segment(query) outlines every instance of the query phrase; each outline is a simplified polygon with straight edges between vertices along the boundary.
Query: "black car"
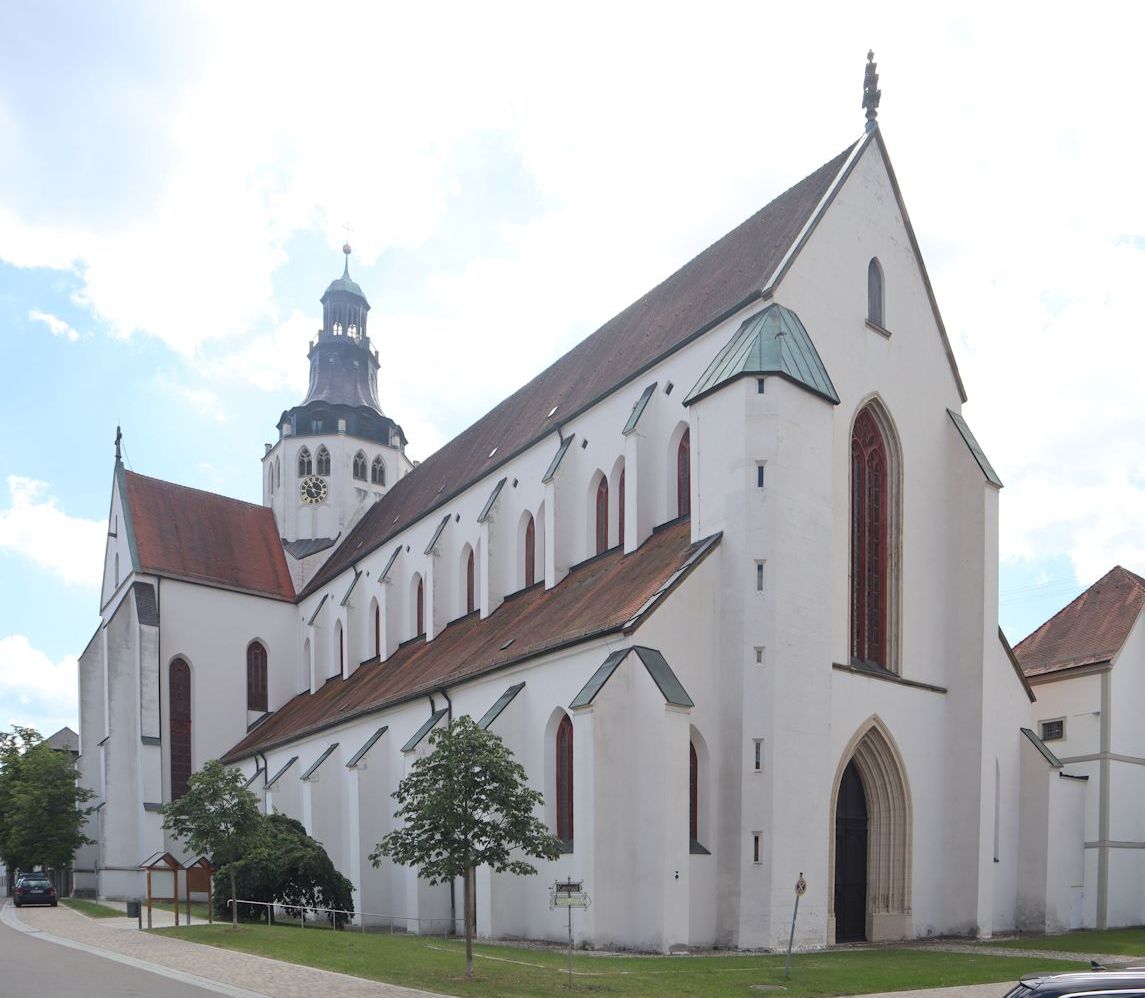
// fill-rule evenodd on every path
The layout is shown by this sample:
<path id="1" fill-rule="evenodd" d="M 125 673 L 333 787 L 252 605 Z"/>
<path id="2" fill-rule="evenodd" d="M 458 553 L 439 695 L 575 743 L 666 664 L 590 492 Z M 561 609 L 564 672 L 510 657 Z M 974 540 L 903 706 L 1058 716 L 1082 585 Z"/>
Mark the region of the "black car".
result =
<path id="1" fill-rule="evenodd" d="M 58 900 L 55 888 L 47 877 L 34 875 L 22 875 L 16 882 L 13 903 L 17 908 L 29 904 L 45 904 L 57 907 Z"/>
<path id="2" fill-rule="evenodd" d="M 1026 975 L 1014 988 L 1007 992 L 1005 998 L 1114 998 L 1145 998 L 1145 968 L 1138 967 L 1124 970 L 1107 970 L 1098 968 L 1084 972 L 1058 973 L 1042 973 Z"/>

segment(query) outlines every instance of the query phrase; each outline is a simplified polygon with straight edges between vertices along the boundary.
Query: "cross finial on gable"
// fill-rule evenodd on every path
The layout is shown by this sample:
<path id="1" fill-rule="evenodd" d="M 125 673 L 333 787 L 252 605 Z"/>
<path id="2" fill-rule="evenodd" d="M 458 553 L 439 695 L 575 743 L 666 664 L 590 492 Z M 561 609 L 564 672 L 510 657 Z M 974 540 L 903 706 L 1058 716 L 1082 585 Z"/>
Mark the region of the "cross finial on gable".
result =
<path id="1" fill-rule="evenodd" d="M 876 127 L 876 121 L 881 92 L 878 88 L 878 82 L 877 63 L 875 63 L 873 50 L 869 50 L 865 72 L 863 98 L 862 105 L 866 111 L 866 132 L 873 131 Z"/>
<path id="2" fill-rule="evenodd" d="M 118 424 L 115 439 L 115 458 L 117 463 L 121 463 L 122 458 L 121 451 L 122 432 L 121 428 Z"/>

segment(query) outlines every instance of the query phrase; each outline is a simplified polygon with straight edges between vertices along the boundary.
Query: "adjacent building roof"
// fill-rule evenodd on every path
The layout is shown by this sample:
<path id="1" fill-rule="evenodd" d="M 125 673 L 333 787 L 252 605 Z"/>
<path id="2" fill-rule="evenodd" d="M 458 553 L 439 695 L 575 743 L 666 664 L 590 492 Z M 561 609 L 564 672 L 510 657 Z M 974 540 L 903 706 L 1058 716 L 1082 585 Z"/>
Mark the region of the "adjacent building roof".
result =
<path id="1" fill-rule="evenodd" d="M 232 589 L 285 600 L 293 600 L 295 595 L 272 509 L 159 480 L 124 470 L 120 488 L 127 508 L 137 571 Z"/>
<path id="2" fill-rule="evenodd" d="M 694 566 L 718 544 L 719 534 L 691 544 L 689 521 L 684 518 L 659 529 L 633 553 L 624 555 L 619 547 L 578 565 L 552 590 L 537 585 L 511 595 L 486 620 L 473 613 L 449 624 L 433 641 L 417 640 L 404 643 L 386 661 L 364 664 L 350 678 L 326 683 L 314 693 L 307 691 L 296 696 L 223 755 L 224 762 L 234 762 L 309 734 L 563 647 L 618 632 L 630 632 L 661 604 L 673 587 L 664 584 L 675 576 L 675 586 L 688 574 L 683 568 Z"/>
<path id="3" fill-rule="evenodd" d="M 1111 662 L 1121 648 L 1145 604 L 1145 579 L 1119 566 L 1117 566 L 1017 645 L 1013 650 L 1027 677 L 1033 678 L 1078 667 Z"/>
<path id="4" fill-rule="evenodd" d="M 684 404 L 688 405 L 725 384 L 742 377 L 769 374 L 779 375 L 836 404 L 840 401 L 829 375 L 808 333 L 796 313 L 776 303 L 771 303 L 760 312 L 744 320 L 738 331 L 716 356 L 684 400 Z"/>
<path id="5" fill-rule="evenodd" d="M 762 296 L 765 282 L 778 271 L 846 163 L 853 145 L 742 223 L 572 349 L 560 359 L 404 476 L 371 508 L 304 590 L 311 593 L 381 544 L 491 472 L 506 461 L 554 429 L 547 416 L 556 406 L 566 421 L 651 367 L 654 363 Z"/>

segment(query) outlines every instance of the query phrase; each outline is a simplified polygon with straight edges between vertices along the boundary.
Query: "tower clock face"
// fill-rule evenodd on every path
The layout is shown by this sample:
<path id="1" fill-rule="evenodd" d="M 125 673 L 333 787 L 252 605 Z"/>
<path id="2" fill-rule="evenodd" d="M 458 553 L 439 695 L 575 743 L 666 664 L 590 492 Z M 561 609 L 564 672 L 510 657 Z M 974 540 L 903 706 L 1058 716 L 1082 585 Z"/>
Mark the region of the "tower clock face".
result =
<path id="1" fill-rule="evenodd" d="M 301 480 L 300 487 L 300 498 L 302 502 L 314 505 L 321 503 L 327 498 L 328 488 L 326 480 L 320 476 L 310 475 Z"/>

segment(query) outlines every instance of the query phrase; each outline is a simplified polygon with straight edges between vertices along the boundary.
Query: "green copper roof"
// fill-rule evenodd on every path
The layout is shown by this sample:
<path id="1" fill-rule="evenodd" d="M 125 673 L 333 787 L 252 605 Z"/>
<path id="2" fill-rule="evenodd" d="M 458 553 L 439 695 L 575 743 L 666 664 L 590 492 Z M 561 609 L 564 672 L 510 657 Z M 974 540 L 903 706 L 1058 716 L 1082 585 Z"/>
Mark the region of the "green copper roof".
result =
<path id="1" fill-rule="evenodd" d="M 479 727 L 485 731 L 525 686 L 526 682 L 522 681 L 509 687 L 483 716 L 479 722 Z"/>
<path id="2" fill-rule="evenodd" d="M 336 742 L 329 745 L 321 754 L 317 759 L 303 774 L 301 778 L 303 780 L 309 781 L 322 764 L 338 747 L 339 743 Z"/>
<path id="3" fill-rule="evenodd" d="M 348 245 L 342 249 L 346 255 L 343 275 L 339 278 L 332 281 L 322 296 L 323 302 L 330 293 L 339 291 L 348 292 L 365 299 L 364 293 L 359 285 L 350 278 L 348 271 L 348 260 L 349 256 Z"/>
<path id="4" fill-rule="evenodd" d="M 719 353 L 683 401 L 686 405 L 741 376 L 778 375 L 800 385 L 836 404 L 839 398 L 820 357 L 806 329 L 794 312 L 773 302 L 763 310 L 745 320 L 730 341 Z"/>
<path id="5" fill-rule="evenodd" d="M 948 408 L 948 414 L 953 422 L 978 465 L 989 482 L 997 488 L 1002 488 L 1003 484 L 963 417 Z"/>
<path id="6" fill-rule="evenodd" d="M 442 708 L 437 710 L 428 718 L 402 747 L 402 753 L 414 750 L 423 739 L 448 712 L 448 708 Z"/>
<path id="7" fill-rule="evenodd" d="M 660 651 L 643 646 L 635 646 L 611 652 L 570 704 L 570 709 L 589 706 L 629 652 L 634 650 L 669 705 L 693 708 L 694 704 Z"/>
<path id="8" fill-rule="evenodd" d="M 383 725 L 375 731 L 350 759 L 346 764 L 346 768 L 356 768 L 366 754 L 388 729 L 388 725 Z"/>

